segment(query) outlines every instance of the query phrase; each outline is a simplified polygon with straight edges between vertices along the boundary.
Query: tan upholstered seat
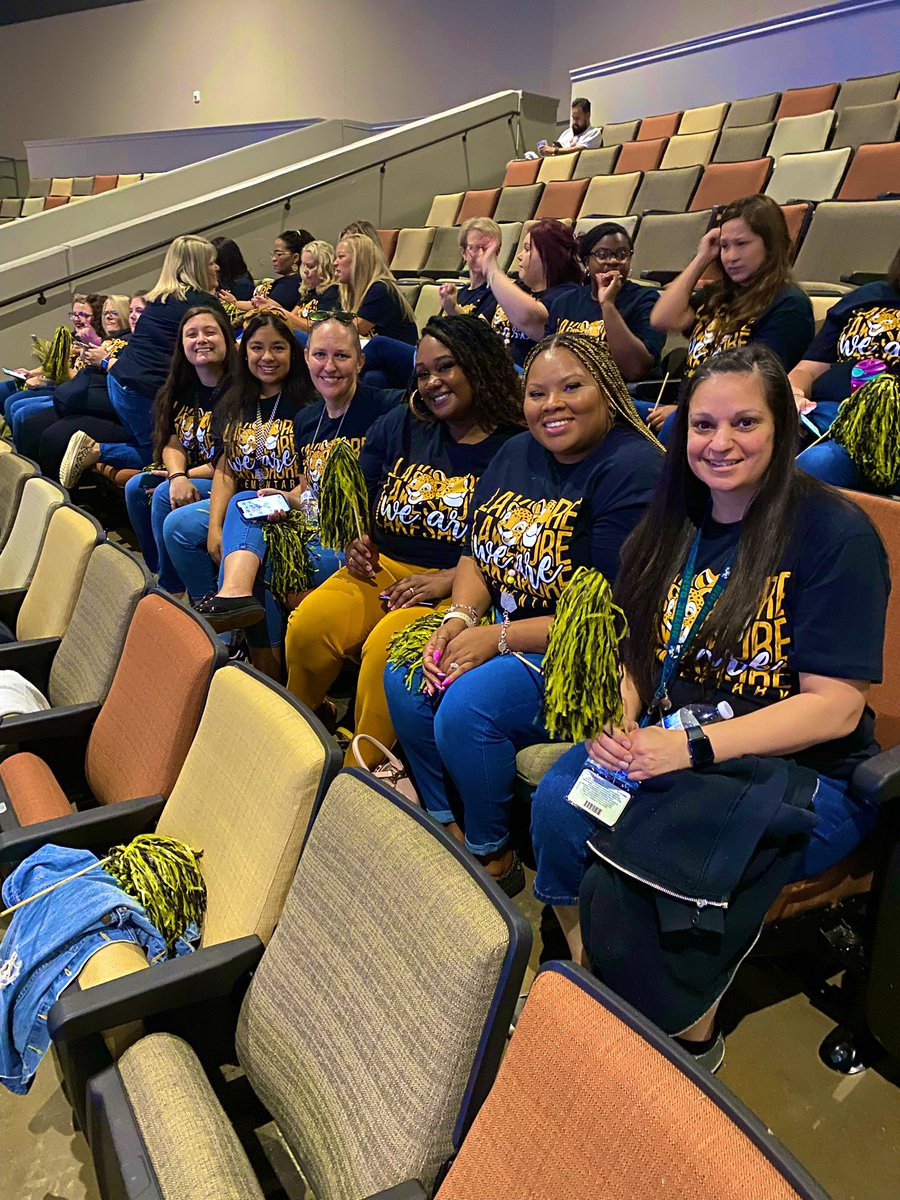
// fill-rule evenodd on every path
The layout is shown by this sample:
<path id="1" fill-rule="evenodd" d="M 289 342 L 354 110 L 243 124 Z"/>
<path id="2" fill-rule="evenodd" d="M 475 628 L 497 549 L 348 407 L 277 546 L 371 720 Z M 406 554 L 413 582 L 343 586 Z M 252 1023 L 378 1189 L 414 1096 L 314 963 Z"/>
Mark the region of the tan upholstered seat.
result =
<path id="1" fill-rule="evenodd" d="M 86 513 L 67 504 L 57 508 L 51 515 L 29 587 L 18 614 L 15 631 L 16 638 L 21 641 L 44 637 L 62 637 L 69 625 L 91 554 L 104 535 L 98 523 Z"/>
<path id="2" fill-rule="evenodd" d="M 458 274 L 462 267 L 462 255 L 459 242 L 460 232 L 459 227 L 450 225 L 436 228 L 428 256 L 421 270 L 424 275 L 433 278 L 449 275 Z"/>
<path id="3" fill-rule="evenodd" d="M 629 212 L 642 177 L 640 171 L 627 174 L 616 174 L 605 176 L 595 176 L 590 181 L 578 215 L 579 219 L 596 215 L 623 216 Z"/>
<path id="4" fill-rule="evenodd" d="M 599 224 L 601 220 L 609 219 L 620 225 L 633 239 L 640 221 L 640 215 L 615 215 L 607 214 L 605 215 L 579 218 L 576 222 L 574 228 L 575 237 L 579 237 L 586 233 Z"/>
<path id="5" fill-rule="evenodd" d="M 721 129 L 729 108 L 728 102 L 722 102 L 686 110 L 683 114 L 676 133 L 680 135 L 698 133 Z"/>
<path id="6" fill-rule="evenodd" d="M 397 243 L 391 262 L 391 269 L 394 274 L 417 273 L 421 270 L 427 260 L 435 234 L 435 228 L 406 228 L 399 231 Z"/>
<path id="7" fill-rule="evenodd" d="M 21 216 L 24 217 L 35 215 L 44 211 L 44 206 L 45 198 L 41 197 L 27 197 L 22 202 Z"/>
<path id="8" fill-rule="evenodd" d="M 851 153 L 849 148 L 802 154 L 785 154 L 778 160 L 765 193 L 780 204 L 797 199 L 816 201 L 832 199 L 837 193 L 846 170 Z"/>
<path id="9" fill-rule="evenodd" d="M 463 192 L 449 194 L 435 195 L 424 224 L 428 227 L 439 226 L 450 226 L 454 225 L 456 217 L 462 202 Z"/>
<path id="10" fill-rule="evenodd" d="M 807 115 L 785 118 L 777 122 L 766 153 L 777 160 L 784 153 L 803 153 L 820 151 L 826 149 L 835 121 L 835 112 L 829 109 Z"/>
<path id="11" fill-rule="evenodd" d="M 26 588 L 32 580 L 51 516 L 62 505 L 66 498 L 65 493 L 59 485 L 43 477 L 33 477 L 26 480 L 17 512 L 7 541 L 0 553 L 0 590 Z"/>
<path id="12" fill-rule="evenodd" d="M 900 200 L 846 202 L 841 201 L 823 202 L 816 207 L 809 229 L 800 248 L 794 267 L 795 276 L 806 284 L 822 281 L 841 286 L 841 276 L 856 271 L 882 273 L 897 249 L 897 230 L 900 225 Z"/>
<path id="13" fill-rule="evenodd" d="M 38 473 L 36 464 L 29 460 L 15 453 L 9 453 L 0 458 L 0 547 L 4 546 L 10 534 L 23 493 L 26 481 Z"/>
<path id="14" fill-rule="evenodd" d="M 73 193 L 74 179 L 71 177 L 54 177 L 51 181 L 49 196 L 69 198 Z"/>
<path id="15" fill-rule="evenodd" d="M 704 166 L 710 162 L 719 136 L 719 131 L 717 129 L 710 131 L 672 137 L 667 146 L 660 165 L 663 169 L 699 165 Z"/>
<path id="16" fill-rule="evenodd" d="M 573 173 L 577 165 L 579 154 L 575 153 L 571 154 L 548 156 L 541 161 L 537 178 L 539 182 L 546 183 L 569 180 L 573 177 Z"/>
<path id="17" fill-rule="evenodd" d="M 416 301 L 414 311 L 417 327 L 420 332 L 431 317 L 439 314 L 441 310 L 441 299 L 438 285 L 425 283 L 422 288 Z"/>
<path id="18" fill-rule="evenodd" d="M 132 185 L 141 181 L 143 176 L 139 173 L 133 173 L 131 174 L 121 174 L 117 176 L 116 188 L 120 188 Z"/>
<path id="19" fill-rule="evenodd" d="M 516 252 L 522 233 L 522 222 L 505 222 L 500 224 L 501 234 L 501 246 L 498 255 L 498 263 L 505 272 L 513 269 L 512 263 L 513 257 Z"/>

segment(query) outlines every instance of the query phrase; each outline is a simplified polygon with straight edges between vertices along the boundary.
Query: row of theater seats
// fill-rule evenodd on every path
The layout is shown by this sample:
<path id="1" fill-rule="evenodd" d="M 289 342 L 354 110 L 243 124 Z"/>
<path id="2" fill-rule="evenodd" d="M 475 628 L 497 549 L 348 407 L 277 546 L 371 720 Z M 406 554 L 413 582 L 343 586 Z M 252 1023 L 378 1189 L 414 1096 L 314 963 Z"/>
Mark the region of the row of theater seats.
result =
<path id="1" fill-rule="evenodd" d="M 794 273 L 810 290 L 836 294 L 848 289 L 847 276 L 858 274 L 883 275 L 896 250 L 900 213 L 900 198 L 865 201 L 801 201 L 781 205 L 794 244 Z M 580 234 L 603 220 L 614 220 L 630 230 L 635 243 L 631 277 L 662 278 L 682 270 L 694 254 L 698 242 L 714 220 L 725 198 L 695 211 L 692 204 L 687 211 L 646 211 L 636 199 L 641 179 L 603 177 L 592 193 L 593 198 L 580 204 L 578 217 L 572 218 L 571 208 L 559 218 Z M 456 276 L 462 268 L 457 226 L 447 227 L 379 231 L 391 269 L 398 278 L 442 279 Z M 503 240 L 499 260 L 504 269 L 511 269 L 525 233 L 536 218 L 499 222 Z M 671 204 L 677 188 L 689 195 L 681 180 L 650 180 L 659 197 L 664 191 Z M 753 192 L 738 186 L 733 198 Z M 740 176 L 739 185 L 747 182 L 747 175 Z M 485 216 L 491 216 L 490 205 L 486 205 Z"/>
<path id="2" fill-rule="evenodd" d="M 158 173 L 134 173 L 128 174 L 75 177 L 56 177 L 51 179 L 31 178 L 27 197 L 7 198 L 0 200 L 0 223 L 5 223 L 18 218 L 31 216 L 44 211 L 71 203 L 77 203 L 89 199 L 93 196 L 157 177 Z"/>
<path id="3" fill-rule="evenodd" d="M 0 871 L 51 843 L 103 852 L 146 831 L 180 839 L 200 849 L 208 899 L 200 947 L 194 954 L 150 967 L 135 943 L 111 942 L 94 955 L 49 1013 L 49 1027 L 71 1104 L 88 1139 L 103 1194 L 153 1197 L 188 1200 L 212 1194 L 260 1197 L 259 1156 L 247 1157 L 234 1130 L 273 1118 L 320 1200 L 382 1193 L 422 1200 L 446 1161 L 456 1160 L 435 1195 L 441 1200 L 496 1193 L 498 1161 L 511 1172 L 510 1195 L 535 1176 L 574 1199 L 633 1196 L 636 1179 L 665 1181 L 669 1197 L 737 1200 L 752 1179 L 755 1193 L 824 1200 L 823 1193 L 759 1122 L 661 1033 L 579 968 L 556 962 L 539 973 L 500 1068 L 533 939 L 524 915 L 447 834 L 397 794 L 357 771 L 339 771 L 340 754 L 313 715 L 277 685 L 245 666 L 228 663 L 221 644 L 197 616 L 154 588 L 137 559 L 106 540 L 99 526 L 29 462 L 6 449 L 0 455 L 0 595 L 17 597 L 16 641 L 0 647 L 0 665 L 27 673 L 50 696 L 51 711 L 3 721 L 0 742 L 16 750 L 0 764 Z M 641 1091 L 641 1150 L 615 1115 Z M 217 1083 L 223 1063 L 241 1065 L 250 1084 L 231 1098 Z M 577 1130 L 603 1110 L 612 1124 L 601 1144 Z M 672 1147 L 676 1146 L 681 1180 L 671 1178 Z"/>

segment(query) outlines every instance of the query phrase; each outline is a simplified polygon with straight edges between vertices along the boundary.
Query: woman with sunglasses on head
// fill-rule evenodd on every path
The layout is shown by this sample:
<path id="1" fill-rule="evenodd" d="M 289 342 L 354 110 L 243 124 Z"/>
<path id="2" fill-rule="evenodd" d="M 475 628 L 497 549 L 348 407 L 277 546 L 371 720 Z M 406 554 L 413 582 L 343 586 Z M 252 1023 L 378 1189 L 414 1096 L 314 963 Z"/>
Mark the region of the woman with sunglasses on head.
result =
<path id="1" fill-rule="evenodd" d="M 333 442 L 340 437 L 359 455 L 370 427 L 377 419 L 407 398 L 403 390 L 377 389 L 359 382 L 365 360 L 357 331 L 349 315 L 324 312 L 312 312 L 313 323 L 304 355 L 318 399 L 304 408 L 294 418 L 294 442 L 301 461 L 299 483 L 290 491 L 269 487 L 253 491 L 239 491 L 230 499 L 223 529 L 222 558 L 218 592 L 195 606 L 218 632 L 249 625 L 265 619 L 264 589 L 267 552 L 263 521 L 244 518 L 240 510 L 240 501 L 281 492 L 292 510 L 303 511 L 314 521 L 317 510 L 319 485 Z M 319 585 L 344 563 L 341 555 L 322 547 L 316 538 L 307 548 L 313 564 L 313 586 Z M 274 513 L 267 518 L 272 523 L 283 519 L 287 514 Z"/>
<path id="2" fill-rule="evenodd" d="M 499 246 L 491 241 L 482 251 L 482 269 L 498 305 L 490 324 L 508 347 L 516 365 L 521 367 L 534 345 L 544 337 L 548 307 L 565 294 L 576 292 L 583 279 L 583 270 L 578 257 L 576 241 L 570 229 L 557 220 L 547 219 L 534 223 L 525 235 L 517 257 L 518 275 L 513 279 L 500 268 L 497 258 Z"/>
<path id="3" fill-rule="evenodd" d="M 784 882 L 816 875 L 846 857 L 875 825 L 879 807 L 850 793 L 854 768 L 877 752 L 873 714 L 866 704 L 868 687 L 881 678 L 885 615 L 890 584 L 885 550 L 865 513 L 838 493 L 817 483 L 794 466 L 799 420 L 786 373 L 771 350 L 753 344 L 712 356 L 691 376 L 683 405 L 679 407 L 662 477 L 644 519 L 625 545 L 615 595 L 629 626 L 621 647 L 623 720 L 588 740 L 587 753 L 602 769 L 625 772 L 632 783 L 655 781 L 642 812 L 667 811 L 674 817 L 645 853 L 660 859 L 660 838 L 683 865 L 706 862 L 710 870 L 735 861 L 740 879 L 725 903 L 705 914 L 724 921 L 722 928 L 700 919 L 696 905 L 657 912 L 660 893 L 637 885 L 592 854 L 586 842 L 603 830 L 601 823 L 567 800 L 585 766 L 585 744 L 573 747 L 548 771 L 533 797 L 532 830 L 538 865 L 536 895 L 555 905 L 576 962 L 582 956 L 577 907 L 582 874 L 592 864 L 581 894 L 582 930 L 587 960 L 599 977 L 670 1032 L 681 1033 L 696 1053 L 715 1050 L 712 1023 L 715 1007 Z M 696 840 L 707 827 L 698 809 L 659 809 L 663 787 L 707 788 L 706 778 L 728 782 L 728 761 L 744 762 L 755 755 L 759 774 L 770 755 L 786 760 L 784 780 L 793 765 L 803 766 L 816 820 L 809 837 L 785 843 L 774 823 L 754 827 L 754 811 L 744 810 L 736 827 L 728 823 L 739 798 L 726 790 L 709 817 L 716 851 Z M 700 703 L 734 714 L 718 723 L 661 725 L 661 717 Z M 647 904 L 654 930 L 651 942 L 629 939 L 634 903 Z M 687 877 L 670 895 L 716 895 L 714 883 L 701 893 Z M 777 810 L 781 830 L 809 831 L 810 820 L 801 812 L 799 825 Z M 763 856 L 746 871 L 758 842 Z M 777 778 L 765 776 L 775 802 Z M 640 787 L 628 806 L 641 803 Z"/>
<path id="4" fill-rule="evenodd" d="M 395 740 L 384 695 L 384 670 L 391 637 L 450 595 L 459 554 L 465 539 L 474 485 L 501 445 L 521 426 L 519 384 L 506 350 L 483 320 L 458 316 L 429 320 L 416 349 L 416 389 L 408 403 L 389 412 L 370 427 L 359 458 L 370 496 L 371 529 L 346 547 L 346 566 L 307 595 L 289 617 L 286 641 L 289 689 L 313 709 L 321 707 L 346 658 L 362 655 L 355 709 L 355 728 L 389 746 Z"/>
<path id="5" fill-rule="evenodd" d="M 229 323 L 222 313 L 205 306 L 189 309 L 182 320 L 170 371 L 154 402 L 154 460 L 163 464 L 162 469 L 149 470 L 131 477 L 125 484 L 125 501 L 131 525 L 137 535 L 147 567 L 157 574 L 160 588 L 178 595 L 186 590 L 169 557 L 164 541 L 164 523 L 171 512 L 210 497 L 214 463 L 218 452 L 212 429 L 216 406 L 230 385 L 236 362 L 236 350 Z"/>
<path id="6" fill-rule="evenodd" d="M 509 843 L 516 753 L 525 746 L 550 739 L 543 722 L 543 658 L 560 594 L 578 567 L 591 567 L 610 580 L 616 575 L 621 544 L 643 514 L 662 467 L 662 449 L 640 420 L 606 345 L 585 335 L 565 333 L 541 341 L 526 361 L 524 413 L 529 430 L 504 444 L 476 486 L 470 537 L 455 574 L 450 611 L 425 648 L 422 668 L 408 689 L 404 669 L 389 668 L 384 679 L 390 713 L 424 805 L 433 817 L 460 838 L 511 895 L 525 886 L 522 866 Z M 494 613 L 494 624 L 478 625 L 481 618 Z"/>
<path id="7" fill-rule="evenodd" d="M 752 195 L 730 203 L 722 212 L 718 225 L 702 236 L 694 259 L 660 296 L 651 316 L 653 327 L 664 333 L 683 333 L 689 340 L 684 374 L 690 376 L 713 355 L 754 342 L 767 346 L 776 354 L 788 372 L 797 365 L 815 333 L 811 301 L 795 283 L 791 269 L 791 242 L 784 215 L 776 202 L 765 195 Z M 676 409 L 674 405 L 659 405 L 646 419 L 657 432 Z M 712 272 L 716 280 L 707 286 L 697 286 Z"/>

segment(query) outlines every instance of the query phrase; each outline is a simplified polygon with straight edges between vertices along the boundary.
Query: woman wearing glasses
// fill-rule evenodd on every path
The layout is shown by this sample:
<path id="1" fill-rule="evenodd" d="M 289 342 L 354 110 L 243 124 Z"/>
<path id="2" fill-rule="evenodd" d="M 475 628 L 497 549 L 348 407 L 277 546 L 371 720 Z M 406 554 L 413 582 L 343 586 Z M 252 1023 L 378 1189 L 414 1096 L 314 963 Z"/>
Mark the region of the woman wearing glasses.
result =
<path id="1" fill-rule="evenodd" d="M 513 292 L 508 279 L 501 273 L 489 273 L 493 288 L 513 320 L 530 336 L 537 338 L 559 332 L 572 332 L 596 337 L 607 343 L 615 363 L 624 379 L 629 382 L 643 378 L 654 368 L 665 340 L 651 328 L 649 318 L 658 293 L 655 289 L 641 287 L 629 281 L 632 247 L 630 238 L 623 226 L 604 222 L 573 243 L 573 252 L 588 273 L 589 281 L 582 286 L 561 288 L 533 296 Z"/>

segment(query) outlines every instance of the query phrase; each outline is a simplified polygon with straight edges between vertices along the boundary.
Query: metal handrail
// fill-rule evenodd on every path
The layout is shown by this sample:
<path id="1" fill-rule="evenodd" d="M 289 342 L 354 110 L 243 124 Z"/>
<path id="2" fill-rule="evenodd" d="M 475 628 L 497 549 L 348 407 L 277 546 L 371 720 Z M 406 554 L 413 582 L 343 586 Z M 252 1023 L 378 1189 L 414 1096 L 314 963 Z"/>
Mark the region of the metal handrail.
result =
<path id="1" fill-rule="evenodd" d="M 285 211 L 290 211 L 292 201 L 305 194 L 377 168 L 383 175 L 389 163 L 460 136 L 464 145 L 469 133 L 505 118 L 513 138 L 514 148 L 518 150 L 518 131 L 512 131 L 513 122 L 519 115 L 518 110 L 512 110 L 467 126 L 460 134 L 434 138 L 429 141 L 384 157 L 377 161 L 356 167 L 282 195 L 259 203 L 232 215 L 206 223 L 185 232 L 187 236 L 198 235 L 234 221 L 244 219 L 268 208 L 283 204 Z M 169 246 L 173 238 L 167 238 L 96 265 L 88 270 L 62 276 L 40 287 L 30 289 L 4 299 L 0 299 L 0 310 L 36 295 L 38 305 L 46 305 L 46 293 L 84 277 L 112 269 L 141 256 Z"/>

